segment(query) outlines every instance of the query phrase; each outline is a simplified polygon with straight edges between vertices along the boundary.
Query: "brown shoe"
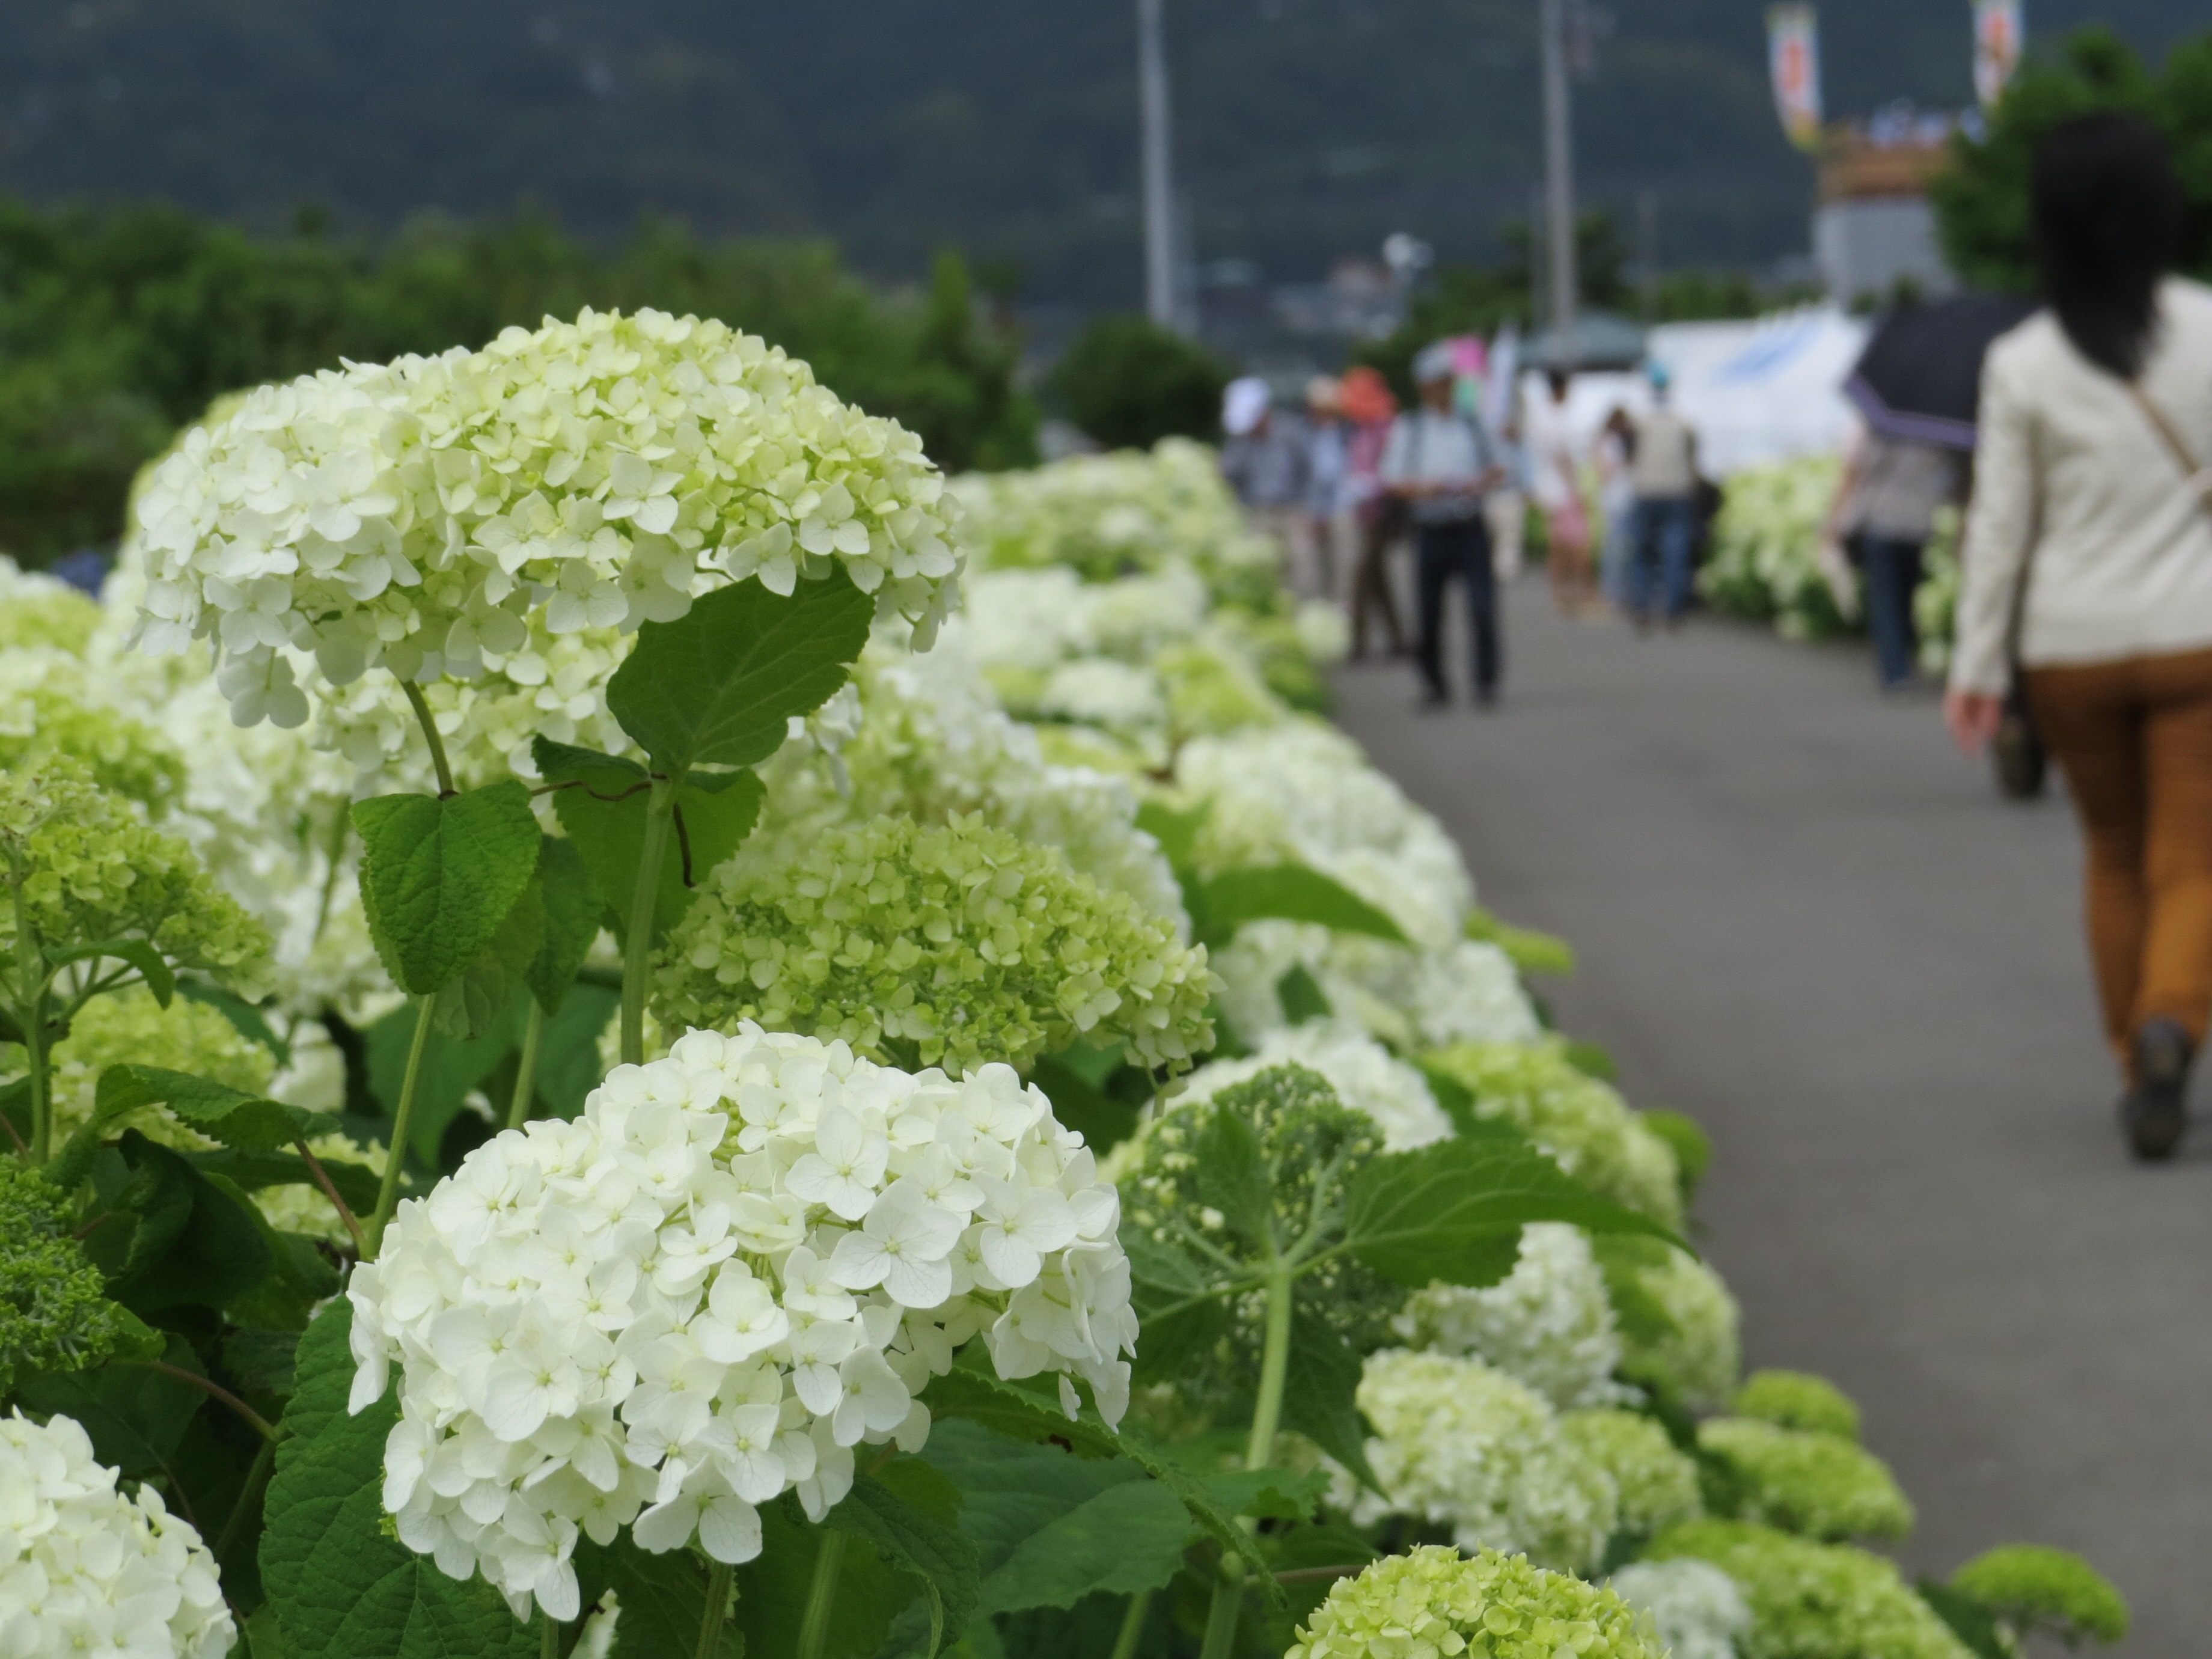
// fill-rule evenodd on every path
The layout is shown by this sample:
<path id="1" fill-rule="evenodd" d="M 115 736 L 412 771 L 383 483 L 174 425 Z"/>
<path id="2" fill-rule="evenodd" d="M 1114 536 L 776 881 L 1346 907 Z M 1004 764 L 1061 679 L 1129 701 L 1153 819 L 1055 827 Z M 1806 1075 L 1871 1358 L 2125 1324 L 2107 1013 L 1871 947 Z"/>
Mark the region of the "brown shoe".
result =
<path id="1" fill-rule="evenodd" d="M 2147 1020 L 2135 1036 L 2131 1052 L 2134 1082 L 2122 1103 L 2121 1115 L 2132 1152 L 2141 1162 L 2169 1160 L 2179 1145 L 2185 1125 L 2185 1093 L 2193 1050 L 2185 1030 L 2173 1020 L 2160 1018 Z"/>

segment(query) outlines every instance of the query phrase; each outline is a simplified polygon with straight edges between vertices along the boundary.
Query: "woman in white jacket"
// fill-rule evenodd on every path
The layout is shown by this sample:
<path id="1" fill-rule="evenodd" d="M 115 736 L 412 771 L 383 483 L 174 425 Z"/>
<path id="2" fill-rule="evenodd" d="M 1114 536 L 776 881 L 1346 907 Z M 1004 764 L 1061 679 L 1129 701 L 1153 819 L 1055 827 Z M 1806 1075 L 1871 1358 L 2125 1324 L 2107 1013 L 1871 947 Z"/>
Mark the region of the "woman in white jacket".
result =
<path id="1" fill-rule="evenodd" d="M 2086 836 L 2087 928 L 2106 1035 L 2126 1077 L 2121 1116 L 2139 1158 L 2168 1158 L 2181 1138 L 2187 1072 L 2212 1015 L 2212 515 L 2199 470 L 2212 454 L 2212 289 L 2162 275 L 2175 250 L 2180 198 L 2161 143 L 2148 125 L 2129 116 L 2083 116 L 2053 131 L 2038 153 L 2032 191 L 2035 245 L 2049 306 L 1993 344 L 1984 365 L 1977 465 L 1947 719 L 1962 745 L 1987 744 L 2016 663 L 2039 728 L 2065 773 Z"/>

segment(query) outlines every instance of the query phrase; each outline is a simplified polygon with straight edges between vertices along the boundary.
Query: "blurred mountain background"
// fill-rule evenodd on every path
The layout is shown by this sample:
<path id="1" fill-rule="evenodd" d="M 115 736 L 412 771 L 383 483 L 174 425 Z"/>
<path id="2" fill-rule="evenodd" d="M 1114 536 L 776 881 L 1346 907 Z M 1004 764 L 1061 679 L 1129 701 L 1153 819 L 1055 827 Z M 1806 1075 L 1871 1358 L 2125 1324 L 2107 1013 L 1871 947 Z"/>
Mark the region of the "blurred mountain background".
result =
<path id="1" fill-rule="evenodd" d="M 303 213 L 340 233 L 382 233 L 428 212 L 473 220 L 533 204 L 588 241 L 611 246 L 649 215 L 685 221 L 702 237 L 828 238 L 876 281 L 920 282 L 936 248 L 963 247 L 992 286 L 1087 310 L 1134 305 L 1139 290 L 1132 0 L 25 0 L 0 9 L 0 191 L 37 203 L 159 198 L 268 233 L 290 230 Z M 1534 0 L 1167 0 L 1179 175 L 1195 259 L 1248 261 L 1267 281 L 1310 279 L 1401 228 L 1427 239 L 1446 262 L 1497 258 L 1504 224 L 1526 216 L 1540 169 Z M 1659 265 L 1765 267 L 1806 247 L 1811 168 L 1781 137 L 1766 87 L 1762 0 L 1615 0 L 1576 112 L 1583 198 L 1627 218 L 1647 196 Z M 1832 115 L 1862 112 L 1895 98 L 1954 109 L 1972 100 L 1966 0 L 1853 0 L 1822 9 L 1827 100 Z M 2203 14 L 2191 0 L 2035 0 L 2032 42 L 2097 19 L 2154 57 Z"/>

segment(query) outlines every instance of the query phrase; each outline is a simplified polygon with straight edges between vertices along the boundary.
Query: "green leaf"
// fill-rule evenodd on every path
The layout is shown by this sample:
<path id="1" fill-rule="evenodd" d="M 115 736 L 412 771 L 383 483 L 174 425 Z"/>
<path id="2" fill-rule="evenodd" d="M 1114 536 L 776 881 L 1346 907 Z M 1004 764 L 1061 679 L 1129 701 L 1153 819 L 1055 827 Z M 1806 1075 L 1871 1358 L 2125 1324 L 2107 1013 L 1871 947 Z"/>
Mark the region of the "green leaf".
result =
<path id="1" fill-rule="evenodd" d="M 1226 1227 L 1237 1237 L 1266 1252 L 1273 1247 L 1273 1178 L 1255 1132 L 1243 1116 L 1234 1109 L 1216 1105 L 1194 1135 L 1192 1154 L 1195 1161 L 1198 1193 L 1205 1205 L 1220 1212 Z"/>
<path id="2" fill-rule="evenodd" d="M 424 1163 L 434 1165 L 447 1127 L 462 1109 L 468 1092 L 478 1087 L 516 1045 L 525 1010 L 520 999 L 509 1005 L 493 1030 L 474 1041 L 459 1040 L 438 1030 L 434 1022 L 425 1048 L 414 1114 L 410 1126 L 410 1148 Z M 395 1111 L 403 1085 L 406 1062 L 418 1018 L 419 1005 L 410 1001 L 379 1020 L 367 1033 L 370 1088 L 388 1113 Z"/>
<path id="3" fill-rule="evenodd" d="M 123 960 L 138 969 L 160 1007 L 168 1008 L 175 990 L 174 975 L 168 963 L 149 943 L 138 939 L 116 939 L 64 946 L 47 946 L 43 952 L 48 963 L 57 968 L 71 963 L 106 957 Z"/>
<path id="4" fill-rule="evenodd" d="M 395 982 L 412 995 L 442 990 L 490 943 L 535 872 L 541 836 L 525 786 L 511 779 L 445 799 L 418 795 L 390 795 L 356 803 L 351 819 L 363 839 L 361 894 L 377 951 Z"/>
<path id="5" fill-rule="evenodd" d="M 619 934 L 626 927 L 644 841 L 650 775 L 635 762 L 552 742 L 541 737 L 532 741 L 535 763 L 549 783 L 562 786 L 552 797 L 557 818 L 602 899 L 604 921 Z M 689 906 L 695 887 L 742 843 L 757 820 L 766 790 L 756 774 L 747 771 L 718 774 L 689 773 L 678 788 L 675 805 L 683 834 L 672 838 L 662 863 L 655 902 L 656 935 L 673 928 Z"/>
<path id="6" fill-rule="evenodd" d="M 89 1370 L 69 1373 L 38 1373 L 19 1378 L 15 1395 L 21 1405 L 42 1414 L 64 1413 L 76 1419 L 90 1437 L 99 1461 L 137 1480 L 170 1474 L 170 1462 L 197 1413 L 210 1401 L 205 1391 L 144 1364 L 111 1363 Z M 188 1341 L 170 1333 L 155 1352 L 164 1362 L 196 1376 L 203 1370 Z"/>
<path id="7" fill-rule="evenodd" d="M 537 1081 L 538 1092 L 554 1115 L 572 1120 L 581 1109 L 586 1096 L 601 1082 L 605 1069 L 598 1041 L 619 1007 L 619 992 L 599 986 L 579 983 L 557 1012 L 547 1020 L 541 1039 Z"/>
<path id="8" fill-rule="evenodd" d="M 319 1186 L 305 1159 L 292 1152 L 247 1152 L 232 1150 L 187 1153 L 188 1160 L 204 1174 L 222 1176 L 243 1192 L 250 1193 L 276 1186 L 295 1185 Z M 318 1160 L 347 1205 L 359 1214 L 373 1211 L 378 1194 L 380 1177 L 365 1165 L 342 1159 L 330 1158 Z"/>
<path id="9" fill-rule="evenodd" d="M 188 976 L 177 979 L 176 992 L 189 1001 L 214 1008 L 226 1018 L 240 1035 L 268 1050 L 282 1066 L 290 1061 L 289 1044 L 275 1030 L 258 1006 L 226 989 L 204 980 Z"/>
<path id="10" fill-rule="evenodd" d="M 696 1554 L 688 1550 L 654 1554 L 640 1550 L 624 1530 L 611 1546 L 601 1547 L 585 1536 L 578 1540 L 573 1559 L 583 1607 L 588 1608 L 611 1589 L 619 1601 L 613 1659 L 694 1659 L 706 1609 L 707 1571 Z M 745 1642 L 734 1625 L 725 1624 L 713 1659 L 743 1659 Z"/>
<path id="11" fill-rule="evenodd" d="M 489 940 L 458 976 L 439 993 L 433 1010 L 437 1029 L 461 1041 L 474 1041 L 499 1027 L 506 1012 L 525 989 L 528 973 L 543 947 L 546 915 L 535 872 Z"/>
<path id="12" fill-rule="evenodd" d="M 1470 939 L 1497 944 L 1522 975 L 1572 975 L 1577 964 L 1574 947 L 1557 936 L 1504 923 L 1486 910 L 1478 908 L 1470 914 L 1464 926 L 1464 935 Z"/>
<path id="13" fill-rule="evenodd" d="M 478 1579 L 458 1583 L 384 1533 L 380 1496 L 384 1443 L 398 1413 L 392 1392 L 356 1417 L 345 1412 L 355 1366 L 348 1347 L 352 1308 L 335 1302 L 307 1329 L 297 1352 L 298 1385 L 283 1419 L 292 1435 L 279 1448 L 265 1505 L 260 1560 L 263 1582 L 280 1623 L 288 1659 L 538 1659 L 537 1626 L 516 1620 L 501 1595 Z"/>
<path id="14" fill-rule="evenodd" d="M 1448 1070 L 1423 1057 L 1414 1060 L 1438 1106 L 1452 1121 L 1456 1134 L 1474 1138 L 1484 1133 L 1478 1126 L 1483 1122 L 1477 1111 L 1474 1093 Z"/>
<path id="15" fill-rule="evenodd" d="M 1405 934 L 1392 918 L 1331 878 L 1304 866 L 1284 865 L 1235 869 L 1200 881 L 1187 894 L 1196 933 L 1205 941 L 1225 940 L 1243 922 L 1264 919 L 1281 919 L 1322 925 L 1338 930 L 1405 944 Z"/>
<path id="16" fill-rule="evenodd" d="M 1924 1601 L 1975 1659 L 2014 1659 L 2019 1650 L 2004 1638 L 1995 1615 L 1972 1597 L 1925 1575 L 1917 1580 L 1916 1589 Z"/>
<path id="17" fill-rule="evenodd" d="M 1328 997 L 1304 963 L 1296 963 L 1279 979 L 1276 988 L 1279 1003 L 1288 1023 L 1294 1025 L 1328 1017 L 1334 1012 Z"/>
<path id="18" fill-rule="evenodd" d="M 1100 1154 L 1134 1133 L 1139 1115 L 1136 1107 L 1114 1099 L 1060 1055 L 1045 1055 L 1035 1061 L 1028 1079 L 1042 1090 L 1052 1104 L 1054 1120 L 1082 1134 L 1087 1146 Z"/>
<path id="19" fill-rule="evenodd" d="M 1282 1408 L 1285 1425 L 1304 1434 L 1368 1486 L 1379 1491 L 1379 1484 L 1364 1455 L 1366 1430 L 1354 1398 L 1362 1375 L 1361 1358 L 1340 1333 L 1304 1310 L 1293 1310 L 1289 1362 Z"/>
<path id="20" fill-rule="evenodd" d="M 1481 1123 L 1480 1133 L 1372 1159 L 1350 1183 L 1346 1215 L 1346 1241 L 1354 1255 L 1395 1282 L 1417 1288 L 1436 1281 L 1476 1286 L 1497 1283 L 1513 1267 L 1521 1227 L 1532 1221 L 1564 1221 L 1597 1233 L 1640 1234 L 1680 1244 L 1656 1223 L 1590 1194 L 1512 1129 Z"/>
<path id="21" fill-rule="evenodd" d="M 599 930 L 604 902 L 574 842 L 548 836 L 541 846 L 538 874 L 544 912 L 544 933 L 540 949 L 526 970 L 526 981 L 541 1009 L 549 1016 L 557 1015 Z"/>
<path id="22" fill-rule="evenodd" d="M 761 1555 L 737 1569 L 736 1624 L 750 1659 L 783 1659 L 794 1652 L 820 1549 L 831 1529 L 806 1522 L 793 1496 L 787 1496 L 760 1509 L 764 1545 Z M 874 1549 L 854 1549 L 847 1541 L 840 1565 L 823 1659 L 879 1659 L 895 1616 L 921 1598 L 916 1581 L 888 1565 Z M 688 1645 L 668 1653 L 647 1649 L 648 1659 L 691 1659 Z"/>
<path id="23" fill-rule="evenodd" d="M 209 1079 L 156 1067 L 125 1063 L 104 1069 L 96 1087 L 94 1121 L 103 1124 L 134 1109 L 163 1103 L 179 1121 L 241 1152 L 264 1152 L 337 1130 L 340 1126 L 336 1117 L 250 1094 Z"/>
<path id="24" fill-rule="evenodd" d="M 1119 1237 L 1131 1267 L 1133 1304 L 1138 1315 L 1141 1335 L 1133 1367 L 1139 1387 L 1175 1381 L 1201 1367 L 1226 1333 L 1230 1315 L 1223 1297 L 1228 1285 L 1206 1266 L 1175 1244 L 1157 1240 L 1133 1221 L 1124 1220 Z"/>
<path id="25" fill-rule="evenodd" d="M 128 1174 L 103 1220 L 85 1237 L 85 1252 L 109 1273 L 109 1296 L 143 1314 L 186 1304 L 222 1309 L 258 1286 L 274 1266 L 258 1215 L 234 1188 L 200 1173 L 184 1155 L 127 1129 L 114 1151 Z"/>
<path id="26" fill-rule="evenodd" d="M 1192 861 L 1197 836 L 1212 810 L 1211 799 L 1202 800 L 1194 806 L 1178 810 L 1157 799 L 1146 799 L 1139 809 L 1135 827 L 1151 835 L 1159 842 L 1162 851 L 1182 879 Z"/>
<path id="27" fill-rule="evenodd" d="M 635 648 L 607 684 L 608 709 L 660 771 L 677 778 L 699 764 L 748 767 L 769 757 L 785 740 L 789 719 L 811 713 L 839 690 L 868 638 L 875 603 L 838 569 L 824 580 L 801 580 L 789 598 L 772 594 L 756 577 L 702 596 L 678 621 L 642 624 Z"/>
<path id="28" fill-rule="evenodd" d="M 929 1607 L 930 1636 L 927 1653 L 933 1659 L 965 1628 L 975 1613 L 979 1576 L 975 1547 L 948 1524 L 905 1500 L 884 1480 L 861 1473 L 848 1495 L 828 1513 L 823 1524 L 868 1540 L 886 1563 L 919 1582 Z"/>

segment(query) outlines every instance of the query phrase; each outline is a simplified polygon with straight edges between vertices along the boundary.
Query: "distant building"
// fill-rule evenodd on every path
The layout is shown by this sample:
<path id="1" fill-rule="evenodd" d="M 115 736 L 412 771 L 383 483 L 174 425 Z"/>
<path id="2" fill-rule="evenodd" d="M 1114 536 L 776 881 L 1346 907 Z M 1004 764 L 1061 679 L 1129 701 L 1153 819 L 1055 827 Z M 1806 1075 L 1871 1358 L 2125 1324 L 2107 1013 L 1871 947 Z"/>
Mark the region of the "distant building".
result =
<path id="1" fill-rule="evenodd" d="M 1954 117 L 1895 105 L 1863 124 L 1841 124 L 1831 128 L 1823 143 L 1813 237 L 1814 262 L 1830 296 L 1847 306 L 1886 301 L 1905 288 L 1929 297 L 1950 292 L 1958 285 L 1940 252 L 1926 182 L 1947 163 Z"/>

